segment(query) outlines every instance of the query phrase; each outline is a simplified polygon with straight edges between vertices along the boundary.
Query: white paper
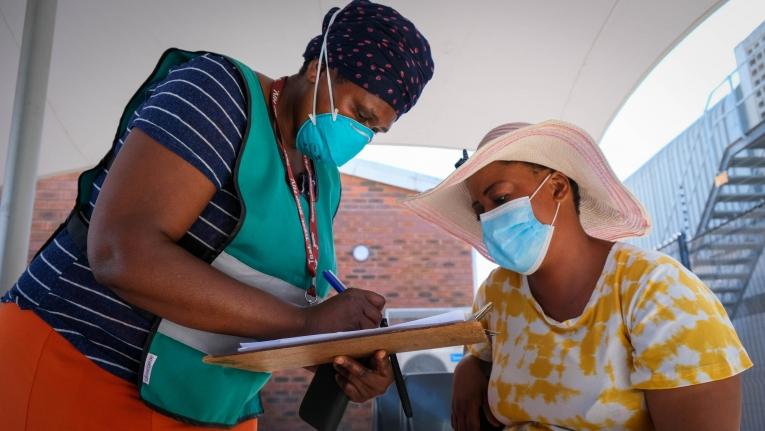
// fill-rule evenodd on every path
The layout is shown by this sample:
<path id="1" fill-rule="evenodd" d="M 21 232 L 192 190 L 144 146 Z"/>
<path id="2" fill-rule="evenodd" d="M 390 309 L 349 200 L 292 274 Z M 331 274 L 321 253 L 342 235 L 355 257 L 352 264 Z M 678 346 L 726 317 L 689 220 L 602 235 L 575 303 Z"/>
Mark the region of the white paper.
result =
<path id="1" fill-rule="evenodd" d="M 239 352 L 248 352 L 266 350 L 277 348 L 306 344 L 311 344 L 324 341 L 338 340 L 362 336 L 380 334 L 395 331 L 404 328 L 408 329 L 429 327 L 452 323 L 456 323 L 465 321 L 465 312 L 458 310 L 454 310 L 449 312 L 421 319 L 411 321 L 382 328 L 377 328 L 353 331 L 320 334 L 263 341 L 244 342 L 240 343 Z"/>

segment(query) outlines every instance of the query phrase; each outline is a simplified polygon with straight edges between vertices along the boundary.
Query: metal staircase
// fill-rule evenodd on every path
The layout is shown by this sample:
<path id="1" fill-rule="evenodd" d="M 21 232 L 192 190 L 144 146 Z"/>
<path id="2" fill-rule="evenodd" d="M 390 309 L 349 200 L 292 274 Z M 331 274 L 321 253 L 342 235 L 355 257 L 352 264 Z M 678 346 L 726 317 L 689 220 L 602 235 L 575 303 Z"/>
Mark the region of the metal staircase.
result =
<path id="1" fill-rule="evenodd" d="M 726 147 L 719 166 L 719 170 L 705 206 L 696 234 L 687 244 L 690 267 L 718 296 L 732 319 L 749 283 L 756 265 L 765 247 L 765 122 L 757 116 L 757 123 L 749 126 L 753 117 L 747 110 L 751 105 L 750 98 L 762 86 L 758 86 L 744 98 L 738 90 L 736 107 L 727 112 L 717 113 L 708 110 L 705 116 L 707 139 L 727 139 L 731 144 Z M 725 125 L 733 115 L 742 132 L 735 140 L 724 134 L 728 129 Z"/>

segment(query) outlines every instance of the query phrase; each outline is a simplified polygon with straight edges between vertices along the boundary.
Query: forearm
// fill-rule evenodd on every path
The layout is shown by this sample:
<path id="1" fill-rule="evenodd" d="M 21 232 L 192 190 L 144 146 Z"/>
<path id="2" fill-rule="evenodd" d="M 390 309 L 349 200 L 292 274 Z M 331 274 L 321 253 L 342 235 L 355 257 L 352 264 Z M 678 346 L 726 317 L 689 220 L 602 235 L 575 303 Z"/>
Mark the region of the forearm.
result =
<path id="1" fill-rule="evenodd" d="M 190 254 L 169 239 L 141 239 L 141 235 L 135 235 L 131 241 L 117 238 L 102 242 L 108 245 L 89 255 L 97 279 L 110 288 L 127 302 L 152 313 L 185 326 L 207 331 L 256 338 L 270 339 L 301 334 L 305 326 L 304 315 L 299 307 L 284 302 L 263 291 L 246 285 L 231 278 Z"/>

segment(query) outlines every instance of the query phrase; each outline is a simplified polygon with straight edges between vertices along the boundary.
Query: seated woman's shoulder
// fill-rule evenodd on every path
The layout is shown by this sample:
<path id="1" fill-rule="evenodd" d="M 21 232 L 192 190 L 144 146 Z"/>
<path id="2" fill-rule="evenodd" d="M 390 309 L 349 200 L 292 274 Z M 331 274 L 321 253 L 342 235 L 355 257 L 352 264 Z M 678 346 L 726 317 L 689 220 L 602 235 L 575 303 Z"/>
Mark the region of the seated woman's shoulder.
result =
<path id="1" fill-rule="evenodd" d="M 683 309 L 694 314 L 704 308 L 705 314 L 725 315 L 724 309 L 715 295 L 696 275 L 671 256 L 658 251 L 648 250 L 629 244 L 620 244 L 619 256 L 616 257 L 618 270 L 614 271 L 617 284 L 620 286 L 624 304 L 629 304 L 633 307 L 641 307 L 648 303 L 662 304 L 666 307 Z"/>
<path id="2" fill-rule="evenodd" d="M 631 281 L 638 282 L 642 280 L 647 281 L 656 277 L 671 276 L 678 277 L 692 275 L 680 262 L 673 257 L 659 251 L 646 249 L 627 243 L 618 243 L 614 246 L 619 248 L 614 253 L 614 259 L 618 269 L 617 271 L 625 281 Z"/>
<path id="3" fill-rule="evenodd" d="M 485 280 L 482 287 L 486 289 L 509 289 L 520 288 L 521 284 L 521 275 L 513 271 L 500 267 L 496 267 Z"/>

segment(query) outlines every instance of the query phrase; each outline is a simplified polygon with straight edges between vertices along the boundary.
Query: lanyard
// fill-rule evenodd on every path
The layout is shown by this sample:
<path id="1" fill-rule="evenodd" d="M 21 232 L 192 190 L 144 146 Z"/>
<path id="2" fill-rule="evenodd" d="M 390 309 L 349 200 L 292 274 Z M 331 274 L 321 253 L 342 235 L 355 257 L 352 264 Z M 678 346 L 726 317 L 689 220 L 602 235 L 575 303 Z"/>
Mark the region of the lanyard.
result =
<path id="1" fill-rule="evenodd" d="M 313 167 L 308 157 L 304 155 L 303 162 L 309 178 L 309 205 L 310 211 L 308 225 L 300 200 L 300 192 L 290 163 L 288 154 L 283 142 L 278 124 L 277 103 L 286 81 L 286 77 L 273 82 L 271 89 L 271 103 L 274 119 L 274 128 L 279 146 L 286 169 L 290 186 L 296 206 L 303 232 L 306 256 L 306 266 L 309 273 L 312 278 L 312 282 L 305 295 L 307 302 L 311 304 L 317 302 L 315 280 L 317 275 L 319 252 L 316 210 L 316 193 L 315 189 Z"/>

